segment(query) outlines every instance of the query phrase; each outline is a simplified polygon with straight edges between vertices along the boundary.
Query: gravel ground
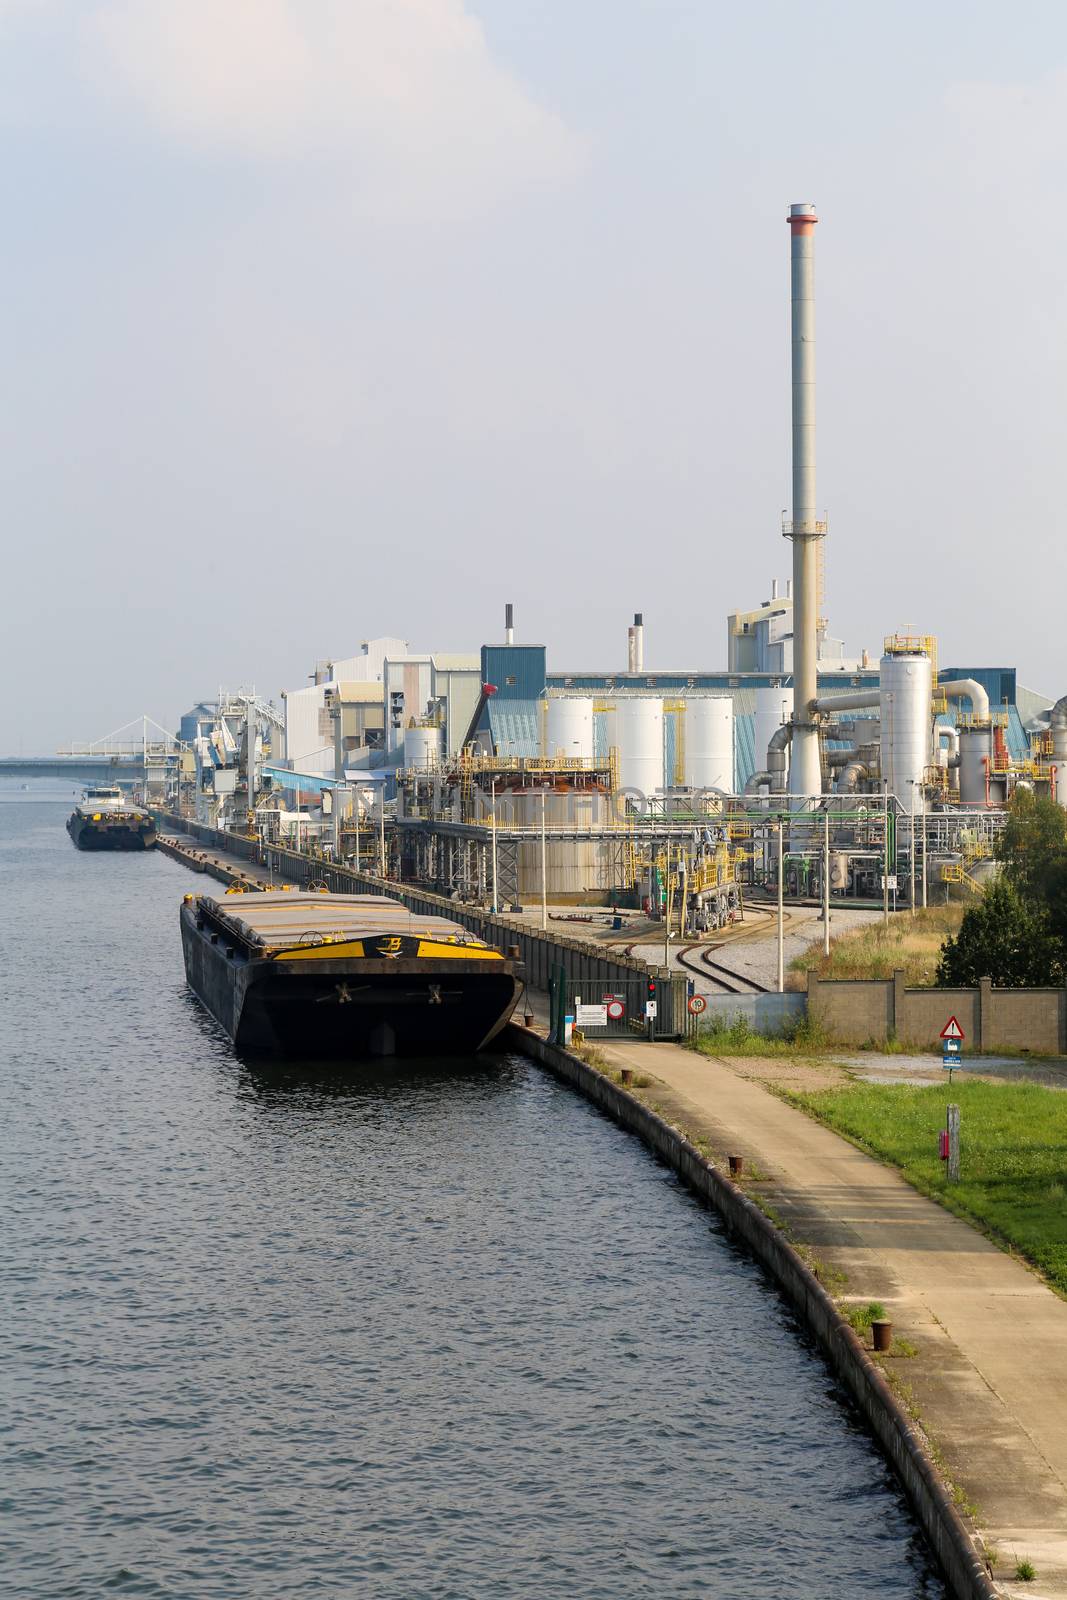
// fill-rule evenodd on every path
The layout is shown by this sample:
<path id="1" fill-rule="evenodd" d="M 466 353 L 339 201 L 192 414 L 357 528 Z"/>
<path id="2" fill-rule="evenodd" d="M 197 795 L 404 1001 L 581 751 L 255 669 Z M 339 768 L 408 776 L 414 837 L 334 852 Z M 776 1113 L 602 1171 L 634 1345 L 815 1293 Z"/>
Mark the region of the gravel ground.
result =
<path id="1" fill-rule="evenodd" d="M 712 954 L 716 962 L 773 989 L 777 982 L 777 939 L 776 918 L 773 912 L 767 918 L 760 917 L 757 926 L 743 933 L 729 935 Z M 816 909 L 803 907 L 788 910 L 785 924 L 784 955 L 787 982 L 790 961 L 812 944 L 821 941 L 823 932 L 820 914 Z M 881 918 L 881 912 L 864 910 L 833 910 L 830 929 L 835 936 Z M 652 963 L 663 963 L 663 944 L 661 940 L 635 945 L 634 954 Z M 708 993 L 721 992 L 712 980 L 704 984 L 697 978 L 697 987 L 706 989 Z M 704 942 L 707 948 L 720 943 L 721 936 Z M 695 951 L 691 959 L 700 959 Z M 677 964 L 672 952 L 672 966 Z"/>

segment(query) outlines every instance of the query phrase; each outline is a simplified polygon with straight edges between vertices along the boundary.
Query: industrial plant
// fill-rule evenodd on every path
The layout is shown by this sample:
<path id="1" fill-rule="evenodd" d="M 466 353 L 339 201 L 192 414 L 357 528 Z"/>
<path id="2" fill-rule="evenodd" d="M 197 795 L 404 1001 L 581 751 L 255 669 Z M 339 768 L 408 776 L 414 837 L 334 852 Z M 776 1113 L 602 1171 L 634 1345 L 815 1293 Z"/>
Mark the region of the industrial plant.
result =
<path id="1" fill-rule="evenodd" d="M 196 704 L 145 770 L 151 795 L 193 820 L 292 848 L 491 910 L 593 907 L 639 912 L 696 938 L 734 921 L 747 899 L 769 894 L 897 909 L 980 884 L 1013 793 L 1023 786 L 1067 804 L 1067 696 L 1055 702 L 1020 687 L 1010 666 L 940 664 L 936 636 L 909 628 L 887 634 L 876 659 L 865 649 L 852 658 L 829 630 L 823 591 L 829 526 L 818 502 L 816 472 L 814 205 L 798 203 L 789 210 L 791 297 L 792 506 L 780 529 L 791 548 L 791 573 L 754 605 L 726 617 L 725 669 L 662 669 L 647 664 L 644 614 L 620 619 L 618 666 L 550 665 L 544 645 L 518 641 L 513 605 L 505 604 L 500 641 L 453 653 L 417 653 L 400 637 L 370 638 L 351 656 L 314 662 L 303 684 L 282 694 L 280 706 L 245 688 Z"/>

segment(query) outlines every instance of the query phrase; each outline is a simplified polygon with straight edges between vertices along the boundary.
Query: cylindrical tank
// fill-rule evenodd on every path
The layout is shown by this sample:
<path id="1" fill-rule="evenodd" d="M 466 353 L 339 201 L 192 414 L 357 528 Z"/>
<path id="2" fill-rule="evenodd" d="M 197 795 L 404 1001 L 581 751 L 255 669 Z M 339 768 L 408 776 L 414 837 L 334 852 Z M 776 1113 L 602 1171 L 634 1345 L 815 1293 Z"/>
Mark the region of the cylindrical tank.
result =
<path id="1" fill-rule="evenodd" d="M 403 764 L 406 768 L 418 771 L 436 771 L 440 765 L 441 749 L 441 728 L 429 726 L 408 727 L 404 732 L 403 749 Z"/>
<path id="2" fill-rule="evenodd" d="M 734 793 L 734 749 L 733 702 L 727 697 L 701 696 L 687 697 L 685 704 L 685 785 L 698 789 L 717 789 L 729 794 Z"/>
<path id="3" fill-rule="evenodd" d="M 918 650 L 883 655 L 880 665 L 880 717 L 882 752 L 882 776 L 888 783 L 888 792 L 895 796 L 905 811 L 910 811 L 915 803 L 915 791 L 912 785 L 922 783 L 926 769 L 931 763 L 932 721 L 932 664 L 929 656 Z"/>
<path id="4" fill-rule="evenodd" d="M 771 738 L 781 725 L 789 719 L 792 713 L 793 700 L 792 689 L 783 687 L 763 687 L 755 689 L 755 707 L 753 729 L 755 771 L 761 771 L 766 768 L 768 747 Z"/>
<path id="5" fill-rule="evenodd" d="M 618 780 L 620 789 L 633 789 L 644 795 L 651 795 L 662 790 L 664 781 L 664 744 L 663 707 L 661 699 L 634 697 L 619 697 L 616 703 L 615 714 L 614 742 L 619 752 L 619 769 Z"/>
<path id="6" fill-rule="evenodd" d="M 985 805 L 989 802 L 988 779 L 992 751 L 991 728 L 986 722 L 973 725 L 965 725 L 959 729 L 959 797 L 962 805 Z"/>
<path id="7" fill-rule="evenodd" d="M 545 728 L 545 756 L 550 759 L 560 756 L 592 759 L 594 752 L 594 722 L 593 699 L 584 697 L 558 696 L 548 698 Z"/>

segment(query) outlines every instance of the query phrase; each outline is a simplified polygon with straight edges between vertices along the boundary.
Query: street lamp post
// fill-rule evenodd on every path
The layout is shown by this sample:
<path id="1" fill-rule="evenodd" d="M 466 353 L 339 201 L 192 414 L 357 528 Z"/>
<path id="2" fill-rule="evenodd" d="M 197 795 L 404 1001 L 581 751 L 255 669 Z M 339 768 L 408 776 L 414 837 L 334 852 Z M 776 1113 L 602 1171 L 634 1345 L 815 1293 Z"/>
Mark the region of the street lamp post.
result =
<path id="1" fill-rule="evenodd" d="M 780 815 L 777 824 L 777 845 L 778 849 L 777 872 L 777 992 L 784 993 L 784 843 L 783 820 Z"/>
<path id="2" fill-rule="evenodd" d="M 547 859 L 546 836 L 546 786 L 541 787 L 541 837 L 540 844 L 541 866 L 541 926 L 543 931 L 547 931 Z"/>
<path id="3" fill-rule="evenodd" d="M 492 875 L 491 889 L 492 893 L 492 914 L 498 914 L 498 861 L 497 852 L 495 776 L 491 781 L 491 853 Z"/>

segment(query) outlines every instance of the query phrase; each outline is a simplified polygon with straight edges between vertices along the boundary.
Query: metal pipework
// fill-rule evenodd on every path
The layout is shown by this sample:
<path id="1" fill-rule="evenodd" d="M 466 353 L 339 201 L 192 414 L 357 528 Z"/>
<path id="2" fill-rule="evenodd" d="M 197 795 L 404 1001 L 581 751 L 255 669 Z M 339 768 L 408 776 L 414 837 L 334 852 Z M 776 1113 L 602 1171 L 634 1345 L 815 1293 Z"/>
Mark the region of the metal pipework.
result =
<path id="1" fill-rule="evenodd" d="M 814 227 L 818 221 L 813 204 L 791 205 L 788 220 L 791 237 L 792 436 L 792 521 L 786 530 L 793 543 L 793 622 L 794 736 L 792 742 L 789 788 L 795 794 L 818 796 L 822 791 L 818 728 L 814 711 L 817 689 L 818 542 L 825 534 L 825 527 L 816 517 L 815 401 Z"/>
<path id="2" fill-rule="evenodd" d="M 971 702 L 973 715 L 977 720 L 988 721 L 990 716 L 990 707 L 988 694 L 984 687 L 975 680 L 965 678 L 938 682 L 937 691 L 949 699 L 957 700 L 967 697 Z"/>
<path id="3" fill-rule="evenodd" d="M 640 673 L 644 671 L 643 628 L 643 613 L 635 613 L 633 625 L 628 629 L 628 671 L 632 673 Z"/>
<path id="4" fill-rule="evenodd" d="M 505 608 L 505 644 L 510 646 L 514 644 L 513 608 L 513 603 L 506 603 Z"/>

